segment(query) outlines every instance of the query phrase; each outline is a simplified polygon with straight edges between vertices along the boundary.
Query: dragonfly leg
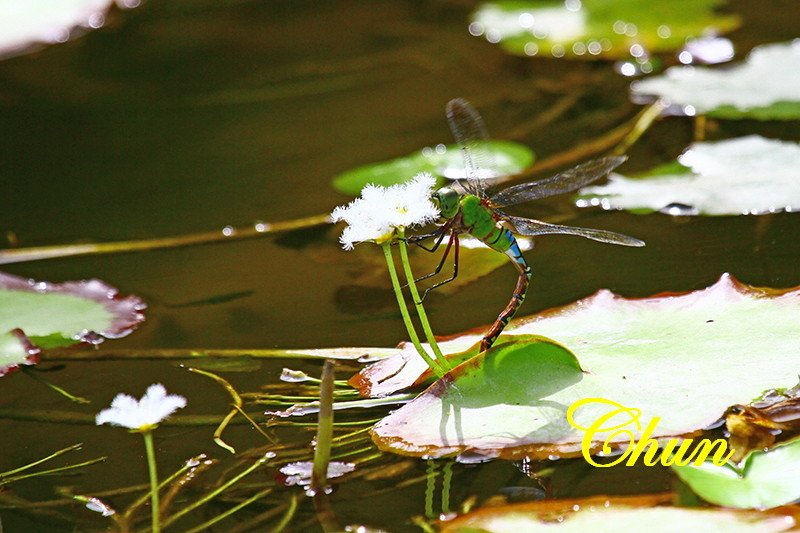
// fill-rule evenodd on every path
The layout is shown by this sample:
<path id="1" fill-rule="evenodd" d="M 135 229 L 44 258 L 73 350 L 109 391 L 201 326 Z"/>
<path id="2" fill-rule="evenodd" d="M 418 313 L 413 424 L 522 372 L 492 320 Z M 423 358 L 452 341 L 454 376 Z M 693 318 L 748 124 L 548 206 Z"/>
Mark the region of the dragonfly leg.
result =
<path id="1" fill-rule="evenodd" d="M 437 283 L 426 289 L 419 301 L 423 301 L 429 292 L 436 288 L 451 282 L 456 279 L 458 275 L 459 255 L 459 241 L 458 234 L 454 231 L 451 235 L 445 254 L 438 268 L 436 273 L 441 270 L 443 264 L 451 245 L 454 244 L 454 254 L 453 273 L 451 277 L 447 279 Z"/>
<path id="2" fill-rule="evenodd" d="M 435 232 L 427 234 L 408 237 L 407 241 L 429 252 L 433 253 L 439 248 L 448 232 L 446 228 L 443 227 Z M 434 237 L 438 237 L 435 243 L 429 248 L 422 244 L 421 241 Z"/>
<path id="3" fill-rule="evenodd" d="M 517 283 L 513 295 L 511 299 L 505 308 L 500 314 L 483 338 L 480 345 L 481 353 L 491 347 L 523 302 L 525 298 L 532 273 L 530 266 L 526 263 L 516 243 L 514 245 L 505 253 L 512 259 L 513 263 L 519 272 Z"/>
<path id="4" fill-rule="evenodd" d="M 451 232 L 450 238 L 440 261 L 438 265 L 433 272 L 430 273 L 415 279 L 415 282 L 419 282 L 432 277 L 436 275 L 441 271 L 446 260 L 449 254 L 454 241 L 455 236 L 455 232 Z"/>

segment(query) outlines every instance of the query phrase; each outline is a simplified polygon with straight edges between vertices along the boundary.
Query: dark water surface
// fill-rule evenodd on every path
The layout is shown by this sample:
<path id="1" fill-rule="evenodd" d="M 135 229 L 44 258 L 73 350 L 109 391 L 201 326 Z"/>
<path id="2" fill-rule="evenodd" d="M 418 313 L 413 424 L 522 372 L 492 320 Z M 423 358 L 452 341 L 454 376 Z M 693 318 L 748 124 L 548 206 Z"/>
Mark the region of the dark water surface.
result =
<path id="1" fill-rule="evenodd" d="M 0 229 L 14 231 L 22 245 L 147 238 L 302 217 L 326 212 L 349 199 L 330 187 L 331 176 L 354 166 L 406 154 L 423 146 L 450 141 L 443 106 L 454 96 L 466 97 L 481 111 L 494 137 L 526 143 L 542 158 L 607 132 L 635 114 L 638 108 L 627 102 L 627 79 L 615 74 L 609 64 L 514 58 L 466 32 L 470 1 L 265 2 L 261 1 L 151 0 L 138 9 L 114 14 L 108 26 L 72 42 L 0 63 L 0 181 L 3 193 Z M 323 228 L 277 237 L 155 252 L 52 260 L 7 266 L 9 273 L 55 281 L 96 277 L 148 301 L 147 322 L 131 337 L 106 343 L 100 350 L 134 348 L 392 346 L 406 335 L 390 291 L 358 291 L 359 251 L 346 253 L 337 246 L 338 229 Z M 784 287 L 800 285 L 800 217 L 793 213 L 759 217 L 676 218 L 574 210 L 562 197 L 528 209 L 529 215 L 569 214 L 569 224 L 608 228 L 645 239 L 646 249 L 620 249 L 568 237 L 543 238 L 528 256 L 535 275 L 522 315 L 569 302 L 605 287 L 630 296 L 704 288 L 726 271 L 753 285 Z M 184 414 L 226 413 L 229 399 L 220 387 L 169 362 L 93 362 L 68 364 L 45 376 L 94 403 L 76 407 L 21 374 L 3 379 L 0 407 L 97 413 L 120 390 L 140 396 L 149 383 L 161 382 L 190 401 Z M 19 495 L 35 501 L 56 498 L 51 487 L 69 485 L 84 493 L 146 481 L 141 442 L 124 431 L 90 426 L 1 421 L 0 471 L 9 470 L 76 442 L 84 442 L 83 460 L 105 454 L 110 458 L 79 477 L 42 478 L 13 486 Z M 414 460 L 397 478 L 344 482 L 331 499 L 343 523 L 365 523 L 395 531 L 412 530 L 408 516 L 424 514 L 424 482 L 389 491 L 400 482 L 424 475 L 426 463 Z M 432 295 L 427 306 L 436 334 L 449 334 L 490 322 L 508 299 L 516 275 L 509 265 L 449 296 Z M 643 493 L 669 489 L 673 479 L 661 469 L 587 469 L 581 461 L 562 461 L 552 479 L 554 496 Z M 732 37 L 741 56 L 754 45 L 796 38 L 799 7 L 789 0 L 770 2 L 769 10 L 753 0 L 731 3 L 745 23 Z M 480 502 L 507 486 L 537 486 L 510 462 L 474 466 L 455 465 L 451 508 L 474 494 Z M 692 122 L 672 117 L 656 124 L 633 149 L 626 170 L 641 170 L 673 159 L 692 139 Z M 230 465 L 230 456 L 211 442 L 212 426 L 193 429 L 163 428 L 156 434 L 161 472 L 168 473 L 189 457 L 204 451 Z M 276 381 L 284 364 L 319 374 L 319 363 L 266 361 L 257 372 L 224 374 L 242 392 Z M 744 122 L 719 124 L 712 139 L 750 133 L 798 140 L 797 124 Z M 36 515 L 2 510 L 3 531 L 72 531 L 74 525 Z M 257 432 L 237 426 L 225 436 L 241 450 L 265 444 Z M 544 113 L 575 93 L 575 105 L 548 124 L 536 122 Z M 79 505 L 68 511 L 84 531 L 104 527 Z M 314 531 L 310 502 L 305 500 L 292 527 Z M 239 297 L 206 306 L 192 303 L 230 293 Z M 307 443 L 313 434 L 297 429 L 284 435 Z"/>

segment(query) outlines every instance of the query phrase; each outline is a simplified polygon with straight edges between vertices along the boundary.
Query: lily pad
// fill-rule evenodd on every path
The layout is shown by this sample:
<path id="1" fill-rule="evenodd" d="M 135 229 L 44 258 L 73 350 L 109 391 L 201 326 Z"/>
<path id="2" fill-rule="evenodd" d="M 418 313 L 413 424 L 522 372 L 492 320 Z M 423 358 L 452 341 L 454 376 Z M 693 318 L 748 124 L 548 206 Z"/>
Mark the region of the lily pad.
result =
<path id="1" fill-rule="evenodd" d="M 800 439 L 776 446 L 768 451 L 753 451 L 744 459 L 741 469 L 729 464 L 718 466 L 710 462 L 701 465 L 671 466 L 676 473 L 698 495 L 705 500 L 718 505 L 737 508 L 754 508 L 758 509 L 773 508 L 800 500 Z"/>
<path id="2" fill-rule="evenodd" d="M 145 319 L 141 311 L 147 306 L 137 296 L 121 296 L 116 289 L 99 280 L 72 281 L 61 283 L 39 282 L 0 272 L 0 331 L 9 332 L 2 336 L 3 358 L 0 373 L 7 373 L 9 369 L 19 364 L 31 364 L 25 358 L 38 348 L 45 349 L 70 346 L 82 342 L 97 344 L 105 338 L 119 338 L 129 334 Z"/>
<path id="3" fill-rule="evenodd" d="M 626 177 L 616 174 L 611 175 L 607 184 L 582 188 L 576 204 L 580 207 L 600 205 L 603 209 L 624 209 L 636 213 L 648 213 L 659 211 L 674 215 L 726 215 L 763 214 L 800 209 L 800 182 L 797 178 L 797 170 L 800 166 L 800 143 L 770 139 L 755 135 L 722 141 L 694 143 L 680 156 L 677 163 L 655 168 L 636 177 Z"/>
<path id="4" fill-rule="evenodd" d="M 670 293 L 639 299 L 627 299 L 604 290 L 573 304 L 514 321 L 507 329 L 509 335 L 540 335 L 553 339 L 574 353 L 584 372 L 569 371 L 562 357 L 521 357 L 506 369 L 502 362 L 506 348 L 505 344 L 488 350 L 479 364 L 492 371 L 491 386 L 474 398 L 462 392 L 461 378 L 472 374 L 472 360 L 462 364 L 412 401 L 383 419 L 373 429 L 373 439 L 381 449 L 406 455 L 439 457 L 456 454 L 514 459 L 527 456 L 532 459 L 579 455 L 583 432 L 566 423 L 566 410 L 576 401 L 588 398 L 604 398 L 641 411 L 642 429 L 654 417 L 661 418 L 651 438 L 692 436 L 716 422 L 731 405 L 749 402 L 768 389 L 792 386 L 800 366 L 800 288 L 784 290 L 757 288 L 741 284 L 726 273 L 710 288 L 679 295 Z M 425 364 L 402 353 L 379 364 L 394 374 L 369 376 L 374 381 L 387 380 L 403 370 L 408 386 L 423 373 Z M 444 353 L 462 352 L 480 340 L 482 330 L 439 343 Z M 609 406 L 595 402 L 577 411 L 575 419 L 584 427 L 609 411 Z M 528 379 L 531 391 L 508 398 L 508 387 L 523 388 L 519 381 Z M 617 434 L 608 441 L 612 447 L 630 444 L 623 435 Z M 543 374 L 554 374 L 559 381 L 540 383 Z M 597 446 L 610 435 L 598 431 L 594 442 Z M 535 346 L 523 349 L 537 353 Z M 643 430 L 631 430 L 638 437 Z"/>
<path id="5" fill-rule="evenodd" d="M 33 365 L 38 363 L 41 350 L 37 347 L 33 345 L 21 329 L 17 328 L 6 333 L 0 335 L 0 377 L 12 372 L 23 365 Z"/>
<path id="6" fill-rule="evenodd" d="M 433 148 L 428 147 L 408 155 L 387 161 L 361 166 L 337 175 L 333 180 L 333 185 L 336 190 L 349 195 L 358 195 L 366 184 L 388 186 L 406 182 L 419 172 L 429 172 L 438 177 L 441 184 L 447 179 L 457 179 L 465 177 L 463 157 L 458 146 L 440 144 Z M 491 162 L 492 168 L 483 169 L 499 176 L 514 174 L 522 171 L 532 164 L 534 157 L 533 152 L 526 146 L 515 142 L 499 140 L 489 140 L 486 146 Z"/>
<path id="7" fill-rule="evenodd" d="M 713 10 L 724 3 L 719 0 L 666 0 L 644 3 L 637 0 L 577 0 L 557 1 L 549 0 L 500 0 L 483 3 L 472 15 L 470 34 L 483 36 L 512 54 L 532 56 L 538 55 L 581 59 L 646 58 L 648 52 L 661 52 L 679 50 L 688 38 L 700 36 L 712 29 L 716 34 L 731 31 L 739 26 L 741 20 L 735 15 L 718 15 Z"/>
<path id="8" fill-rule="evenodd" d="M 645 523 L 648 531 L 670 533 L 677 531 L 695 531 L 728 533 L 737 532 L 757 532 L 761 533 L 790 531 L 797 523 L 797 517 L 791 512 L 774 512 L 766 513 L 750 511 L 675 507 L 664 505 L 670 500 L 669 495 L 646 495 L 623 497 L 595 497 L 580 499 L 557 500 L 489 507 L 475 511 L 442 524 L 442 533 L 511 532 L 587 532 L 598 533 L 640 530 Z"/>
<path id="9" fill-rule="evenodd" d="M 632 99 L 637 102 L 648 102 L 657 96 L 665 100 L 670 104 L 668 112 L 685 115 L 704 114 L 725 119 L 794 120 L 800 118 L 800 80 L 796 74 L 800 69 L 800 39 L 792 42 L 766 45 L 754 48 L 743 63 L 734 67 L 722 69 L 690 66 L 670 68 L 662 75 L 635 82 L 631 86 Z"/>

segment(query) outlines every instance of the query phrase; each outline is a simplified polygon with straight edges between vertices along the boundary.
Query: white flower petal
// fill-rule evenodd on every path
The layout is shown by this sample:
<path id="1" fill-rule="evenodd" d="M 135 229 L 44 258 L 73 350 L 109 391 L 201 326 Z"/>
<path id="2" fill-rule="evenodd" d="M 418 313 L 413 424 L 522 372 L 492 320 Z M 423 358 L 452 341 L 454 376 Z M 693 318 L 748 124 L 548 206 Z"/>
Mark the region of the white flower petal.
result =
<path id="1" fill-rule="evenodd" d="M 370 184 L 364 187 L 360 197 L 352 201 L 346 206 L 339 206 L 330 214 L 334 222 L 343 221 L 348 224 L 339 240 L 345 250 L 352 250 L 356 243 L 370 241 L 381 243 L 391 238 L 395 230 L 428 223 L 437 219 L 440 214 L 430 198 L 431 192 L 437 180 L 429 173 L 420 173 L 407 183 L 395 185 L 387 188 Z"/>
<path id="2" fill-rule="evenodd" d="M 168 395 L 163 385 L 155 384 L 149 387 L 140 401 L 126 394 L 118 394 L 114 399 L 110 408 L 102 410 L 96 417 L 96 424 L 101 425 L 107 423 L 136 430 L 144 430 L 156 425 L 178 409 L 186 406 L 186 399 L 178 395 Z"/>

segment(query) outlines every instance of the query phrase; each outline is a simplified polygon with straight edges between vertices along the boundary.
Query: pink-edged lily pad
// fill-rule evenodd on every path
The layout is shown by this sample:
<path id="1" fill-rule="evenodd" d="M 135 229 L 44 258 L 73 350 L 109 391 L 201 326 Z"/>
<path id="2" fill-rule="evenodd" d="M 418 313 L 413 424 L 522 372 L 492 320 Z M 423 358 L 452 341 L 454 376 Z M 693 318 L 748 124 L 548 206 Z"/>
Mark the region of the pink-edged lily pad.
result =
<path id="1" fill-rule="evenodd" d="M 751 532 L 768 533 L 794 530 L 798 523 L 797 510 L 788 508 L 765 512 L 702 508 L 691 508 L 670 506 L 671 494 L 616 497 L 594 497 L 578 499 L 563 499 L 483 508 L 442 524 L 442 533 L 490 532 L 495 533 L 514 532 L 550 532 L 563 533 L 588 531 L 599 533 L 639 530 L 644 524 L 651 532 L 701 531 L 710 533 Z"/>
<path id="2" fill-rule="evenodd" d="M 460 454 L 462 458 L 488 457 L 545 459 L 551 456 L 578 456 L 583 433 L 566 422 L 566 411 L 574 402 L 587 398 L 604 398 L 641 411 L 642 428 L 630 428 L 636 437 L 653 417 L 661 418 L 652 438 L 695 436 L 722 417 L 728 406 L 751 401 L 765 390 L 792 386 L 800 369 L 800 288 L 776 290 L 746 286 L 727 274 L 711 287 L 685 294 L 666 293 L 639 299 L 628 299 L 604 290 L 582 300 L 513 322 L 508 329 L 509 336 L 540 335 L 556 341 L 525 341 L 496 346 L 481 356 L 460 365 L 413 400 L 379 422 L 373 429 L 373 439 L 381 449 L 406 455 L 439 457 Z M 381 386 L 392 381 L 392 388 L 401 388 L 400 376 L 408 387 L 420 378 L 425 367 L 406 351 L 373 367 L 389 371 L 384 376 L 375 371 L 367 378 Z M 609 405 L 589 404 L 575 413 L 575 421 L 585 427 L 610 410 Z M 481 338 L 475 331 L 439 344 L 447 354 L 466 350 Z M 628 444 L 627 435 L 598 433 L 592 447 L 597 450 L 607 437 L 612 448 Z M 568 364 L 572 353 L 580 364 Z"/>
<path id="3" fill-rule="evenodd" d="M 4 375 L 21 365 L 27 365 L 36 363 L 40 349 L 60 348 L 82 343 L 98 344 L 106 338 L 117 338 L 129 335 L 144 319 L 143 311 L 147 305 L 137 296 L 121 296 L 116 289 L 97 279 L 59 283 L 37 281 L 0 272 L 0 331 L 6 332 L 0 335 L 0 375 Z"/>

